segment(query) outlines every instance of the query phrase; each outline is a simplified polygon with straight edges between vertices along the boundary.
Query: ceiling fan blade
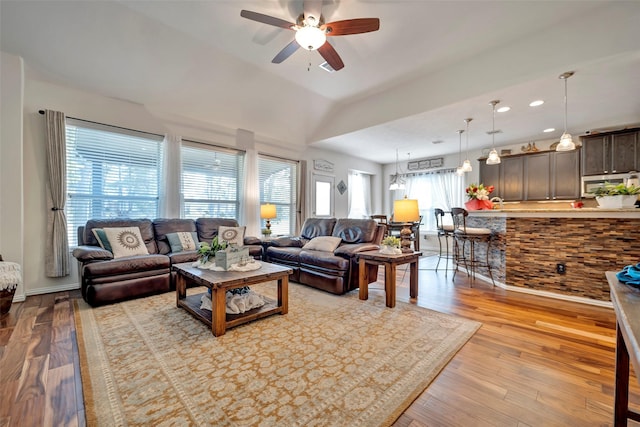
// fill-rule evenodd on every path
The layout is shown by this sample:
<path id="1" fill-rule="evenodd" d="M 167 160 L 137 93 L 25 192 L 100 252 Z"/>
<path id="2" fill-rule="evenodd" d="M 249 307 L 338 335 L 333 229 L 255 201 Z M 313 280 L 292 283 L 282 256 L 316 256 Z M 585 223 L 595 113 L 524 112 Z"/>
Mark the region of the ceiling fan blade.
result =
<path id="1" fill-rule="evenodd" d="M 319 21 L 321 16 L 322 0 L 304 0 L 303 10 L 305 19 L 309 16 L 315 17 L 317 22 Z"/>
<path id="2" fill-rule="evenodd" d="M 295 24 L 281 19 L 251 11 L 245 10 L 241 10 L 240 16 L 245 18 L 270 25 L 287 29 L 293 29 L 295 26 Z"/>
<path id="3" fill-rule="evenodd" d="M 295 41 L 297 40 L 294 40 L 286 46 L 273 58 L 272 63 L 276 63 L 277 64 L 281 63 L 294 53 L 301 46 Z"/>
<path id="4" fill-rule="evenodd" d="M 325 42 L 318 50 L 318 51 L 334 70 L 337 71 L 344 68 L 344 64 L 337 52 L 329 42 Z"/>
<path id="5" fill-rule="evenodd" d="M 379 30 L 380 22 L 378 18 L 360 18 L 358 19 L 354 19 L 331 22 L 324 25 L 320 28 L 325 30 L 327 36 L 335 36 L 357 34 L 375 31 Z"/>

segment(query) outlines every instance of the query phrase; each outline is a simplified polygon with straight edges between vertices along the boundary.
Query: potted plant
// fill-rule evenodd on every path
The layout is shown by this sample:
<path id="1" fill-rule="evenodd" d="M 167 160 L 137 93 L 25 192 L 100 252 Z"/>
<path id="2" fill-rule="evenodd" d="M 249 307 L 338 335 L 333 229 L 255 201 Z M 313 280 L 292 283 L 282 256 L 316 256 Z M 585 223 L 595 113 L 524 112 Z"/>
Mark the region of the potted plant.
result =
<path id="1" fill-rule="evenodd" d="M 225 241 L 220 242 L 218 239 L 218 236 L 215 236 L 210 246 L 207 242 L 202 242 L 198 250 L 198 256 L 199 262 L 202 267 L 206 268 L 212 264 L 215 260 L 215 256 L 216 252 L 226 249 L 227 245 Z"/>
<path id="2" fill-rule="evenodd" d="M 466 210 L 491 210 L 493 206 L 491 201 L 489 200 L 489 196 L 494 190 L 494 186 L 485 186 L 482 183 L 478 185 L 472 184 L 467 187 L 465 191 L 467 196 L 469 200 L 465 204 Z"/>
<path id="3" fill-rule="evenodd" d="M 623 183 L 617 184 L 613 184 L 606 182 L 603 186 L 597 189 L 593 192 L 596 196 L 599 207 L 604 208 L 633 208 L 637 200 L 640 193 L 640 188 L 633 185 L 628 186 Z"/>
<path id="4" fill-rule="evenodd" d="M 387 236 L 382 240 L 381 245 L 380 253 L 391 254 L 402 254 L 401 245 L 401 239 L 397 237 L 393 236 Z"/>

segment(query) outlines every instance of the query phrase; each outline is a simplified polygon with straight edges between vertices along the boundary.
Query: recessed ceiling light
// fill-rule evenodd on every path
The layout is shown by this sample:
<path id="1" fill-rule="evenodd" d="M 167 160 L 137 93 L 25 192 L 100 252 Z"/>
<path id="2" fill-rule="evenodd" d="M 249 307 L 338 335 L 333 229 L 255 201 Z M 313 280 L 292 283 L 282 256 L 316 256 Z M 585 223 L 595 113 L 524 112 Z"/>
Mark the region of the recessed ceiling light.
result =
<path id="1" fill-rule="evenodd" d="M 532 101 L 529 105 L 531 107 L 536 107 L 541 105 L 545 103 L 544 102 L 543 100 L 534 100 L 536 101 Z"/>
<path id="2" fill-rule="evenodd" d="M 543 132 L 546 133 L 552 132 L 555 131 L 555 128 L 546 128 L 548 129 L 544 129 Z"/>
<path id="3" fill-rule="evenodd" d="M 509 111 L 511 108 L 507 106 L 503 106 L 505 107 L 501 107 L 496 110 L 497 112 L 501 113 Z"/>

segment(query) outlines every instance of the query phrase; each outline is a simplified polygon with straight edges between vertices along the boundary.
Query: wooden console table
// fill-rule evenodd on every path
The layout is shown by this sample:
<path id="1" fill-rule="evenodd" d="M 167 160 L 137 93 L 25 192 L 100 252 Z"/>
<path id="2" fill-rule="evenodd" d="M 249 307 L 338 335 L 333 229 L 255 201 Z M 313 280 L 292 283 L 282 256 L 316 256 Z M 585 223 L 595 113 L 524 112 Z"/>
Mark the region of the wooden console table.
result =
<path id="1" fill-rule="evenodd" d="M 385 268 L 385 290 L 386 306 L 391 308 L 395 307 L 396 301 L 396 274 L 397 266 L 410 263 L 410 298 L 417 298 L 418 292 L 418 259 L 423 253 L 419 252 L 403 253 L 398 255 L 384 254 L 376 250 L 358 253 L 359 275 L 359 299 L 364 300 L 368 300 L 368 282 L 366 264 L 383 265 Z"/>
<path id="2" fill-rule="evenodd" d="M 640 290 L 623 284 L 617 280 L 615 272 L 605 272 L 609 284 L 611 298 L 616 315 L 617 325 L 616 344 L 615 386 L 614 397 L 614 427 L 627 426 L 627 418 L 640 422 L 640 413 L 630 410 L 628 406 L 630 365 L 630 360 L 633 365 L 636 375 L 640 375 Z"/>

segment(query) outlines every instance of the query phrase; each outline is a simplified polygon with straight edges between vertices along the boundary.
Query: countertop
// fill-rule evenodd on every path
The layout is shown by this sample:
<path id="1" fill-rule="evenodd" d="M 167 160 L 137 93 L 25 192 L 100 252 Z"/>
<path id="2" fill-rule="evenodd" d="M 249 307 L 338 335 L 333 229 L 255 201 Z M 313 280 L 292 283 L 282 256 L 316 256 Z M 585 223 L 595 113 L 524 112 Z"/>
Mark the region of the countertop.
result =
<path id="1" fill-rule="evenodd" d="M 555 217 L 562 218 L 572 217 L 597 218 L 625 218 L 640 219 L 640 208 L 634 208 L 614 209 L 592 208 L 569 208 L 565 209 L 535 208 L 506 208 L 504 209 L 483 210 L 469 211 L 469 215 L 473 216 L 518 217 L 547 217 L 551 218 Z"/>

